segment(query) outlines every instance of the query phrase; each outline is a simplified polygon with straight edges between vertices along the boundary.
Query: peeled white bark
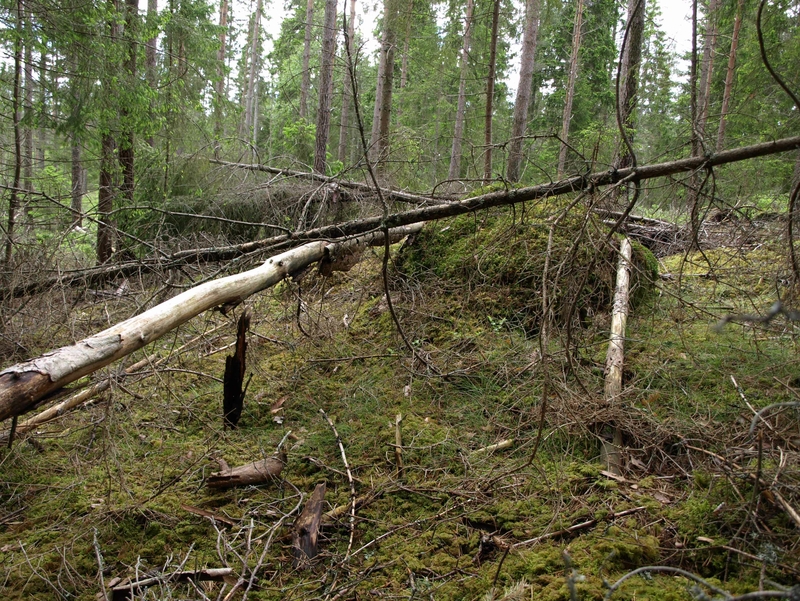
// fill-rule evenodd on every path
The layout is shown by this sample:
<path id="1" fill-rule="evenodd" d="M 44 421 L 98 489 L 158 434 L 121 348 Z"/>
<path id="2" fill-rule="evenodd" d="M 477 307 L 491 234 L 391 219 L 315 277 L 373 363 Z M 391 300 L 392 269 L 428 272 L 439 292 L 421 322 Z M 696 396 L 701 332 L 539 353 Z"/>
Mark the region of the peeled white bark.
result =
<path id="1" fill-rule="evenodd" d="M 344 252 L 352 252 L 365 245 L 383 243 L 383 232 L 376 232 L 340 244 L 331 244 L 325 241 L 311 242 L 273 257 L 255 269 L 202 284 L 183 293 L 151 309 L 74 344 L 54 350 L 39 357 L 10 367 L 0 373 L 0 420 L 21 414 L 32 408 L 43 398 L 66 385 L 107 365 L 145 346 L 204 311 L 224 304 L 240 302 L 255 293 L 270 287 L 308 266 L 324 258 L 341 257 Z M 396 240 L 422 227 L 418 225 L 389 231 L 390 240 Z"/>

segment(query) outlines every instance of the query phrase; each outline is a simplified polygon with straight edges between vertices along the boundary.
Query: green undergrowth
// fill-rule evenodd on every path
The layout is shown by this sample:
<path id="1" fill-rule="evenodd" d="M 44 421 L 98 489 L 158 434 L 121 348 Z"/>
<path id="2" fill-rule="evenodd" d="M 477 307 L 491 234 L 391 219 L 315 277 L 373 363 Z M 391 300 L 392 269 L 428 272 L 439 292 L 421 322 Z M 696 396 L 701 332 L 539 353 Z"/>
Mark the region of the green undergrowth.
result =
<path id="1" fill-rule="evenodd" d="M 788 586 L 797 578 L 796 528 L 766 494 L 755 494 L 746 473 L 756 473 L 758 458 L 747 432 L 754 410 L 792 398 L 797 366 L 794 325 L 783 320 L 714 327 L 723 314 L 767 310 L 785 273 L 782 255 L 766 246 L 750 253 L 727 249 L 661 260 L 661 273 L 672 274 L 638 300 L 628 321 L 625 391 L 616 403 L 603 402 L 603 372 L 615 259 L 612 247 L 599 246 L 604 263 L 572 244 L 580 218 L 564 218 L 564 232 L 555 231 L 552 259 L 554 311 L 569 298 L 582 299 L 572 321 L 558 320 L 545 347 L 539 337 L 541 269 L 550 226 L 531 212 L 470 215 L 430 227 L 408 248 L 394 247 L 390 297 L 413 357 L 394 326 L 380 277 L 381 249 L 369 252 L 351 272 L 280 285 L 247 301 L 252 313 L 247 372 L 252 374 L 239 429 L 223 431 L 221 415 L 223 361 L 235 333 L 235 318 L 209 312 L 143 351 L 171 360 L 122 381 L 94 402 L 16 442 L 0 459 L 0 592 L 4 599 L 95 599 L 102 579 L 228 566 L 247 581 L 258 567 L 248 599 L 386 598 L 481 599 L 515 590 L 535 599 L 569 600 L 572 581 L 580 599 L 602 599 L 609 584 L 632 569 L 650 565 L 682 567 L 733 593 L 757 590 L 762 568 L 767 579 Z M 320 554 L 306 570 L 292 567 L 291 528 L 302 503 L 320 481 L 327 483 L 324 510 L 350 505 L 351 495 L 343 451 L 359 498 L 351 546 L 348 510 L 324 524 L 319 541 Z M 780 452 L 796 458 L 797 412 L 770 416 L 761 468 L 764 479 L 790 483 L 779 490 L 796 507 L 797 462 L 780 463 Z M 288 462 L 278 481 L 216 492 L 204 484 L 222 458 L 233 467 L 269 456 L 287 433 Z M 691 599 L 688 579 L 653 572 L 627 580 L 613 599 Z M 167 582 L 151 587 L 137 599 L 220 599 L 220 583 L 191 585 Z M 601 460 L 601 440 L 608 425 L 622 429 L 625 443 L 623 475 L 611 478 Z M 225 517 L 232 526 L 197 515 L 186 507 Z M 586 228 L 585 240 L 604 240 L 602 229 Z M 402 471 L 395 454 L 399 415 Z M 501 451 L 486 448 L 501 441 L 513 441 Z M 334 422 L 339 439 L 320 411 Z"/>

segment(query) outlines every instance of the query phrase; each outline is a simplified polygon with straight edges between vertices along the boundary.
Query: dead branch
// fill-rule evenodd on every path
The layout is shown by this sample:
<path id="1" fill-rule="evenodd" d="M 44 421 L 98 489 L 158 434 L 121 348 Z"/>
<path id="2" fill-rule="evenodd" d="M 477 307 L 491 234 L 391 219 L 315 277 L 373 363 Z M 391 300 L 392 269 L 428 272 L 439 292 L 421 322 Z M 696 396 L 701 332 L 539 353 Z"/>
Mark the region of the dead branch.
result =
<path id="1" fill-rule="evenodd" d="M 266 483 L 280 475 L 287 461 L 286 453 L 282 451 L 275 456 L 245 465 L 232 468 L 225 466 L 221 471 L 213 473 L 209 476 L 206 482 L 209 488 L 220 489 Z"/>
<path id="2" fill-rule="evenodd" d="M 232 568 L 209 568 L 198 570 L 184 571 L 139 579 L 118 584 L 111 589 L 113 601 L 127 601 L 133 598 L 145 588 L 165 582 L 208 581 L 212 581 L 232 583 L 236 581 Z"/>

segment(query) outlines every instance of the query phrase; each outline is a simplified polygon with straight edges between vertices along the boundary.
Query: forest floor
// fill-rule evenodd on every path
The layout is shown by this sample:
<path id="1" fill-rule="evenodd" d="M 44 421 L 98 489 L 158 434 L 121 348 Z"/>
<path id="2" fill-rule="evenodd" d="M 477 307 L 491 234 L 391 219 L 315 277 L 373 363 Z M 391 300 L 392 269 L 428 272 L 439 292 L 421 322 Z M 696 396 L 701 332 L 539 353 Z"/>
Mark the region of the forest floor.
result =
<path id="1" fill-rule="evenodd" d="M 485 281 L 453 269 L 412 269 L 415 257 L 394 246 L 390 282 L 391 300 L 415 358 L 404 344 L 391 317 L 381 274 L 381 249 L 373 250 L 349 272 L 285 283 L 246 301 L 252 314 L 246 372 L 252 376 L 238 430 L 222 429 L 222 376 L 242 307 L 229 316 L 209 311 L 94 379 L 117 376 L 110 390 L 83 407 L 19 439 L 0 455 L 0 595 L 4 599 L 101 599 L 118 579 L 155 577 L 136 599 L 603 599 L 688 599 L 727 591 L 733 595 L 800 584 L 800 524 L 795 522 L 800 504 L 800 411 L 790 406 L 758 412 L 775 403 L 798 401 L 798 326 L 781 315 L 766 323 L 747 321 L 715 327 L 725 314 L 764 313 L 787 289 L 790 272 L 781 226 L 747 229 L 740 221 L 707 225 L 704 251 L 661 256 L 656 287 L 638 300 L 628 320 L 624 392 L 614 403 L 603 400 L 603 371 L 610 319 L 607 300 L 582 312 L 580 320 L 554 326 L 544 344 L 538 326 L 501 310 L 520 291 L 489 285 L 488 268 L 506 249 L 499 234 L 475 241 L 469 271 L 486 275 Z M 5 307 L 6 335 L 21 344 L 4 346 L 9 364 L 100 330 L 155 303 L 159 293 L 151 280 L 131 280 L 125 293 L 63 291 L 60 296 L 20 299 Z M 286 435 L 287 463 L 279 478 L 268 484 L 216 491 L 205 480 L 223 458 L 231 467 L 271 456 Z M 292 525 L 318 482 L 327 484 L 323 518 L 318 555 L 311 563 L 293 566 Z M 622 474 L 609 473 L 600 452 L 614 426 L 623 433 Z M 178 572 L 230 567 L 226 582 L 178 582 Z M 120 378 L 121 369 L 148 355 L 152 366 Z M 608 587 L 632 570 L 651 565 L 610 592 Z M 446 224 L 428 225 L 435 235 L 447 236 Z M 351 520 L 353 490 L 358 504 Z"/>

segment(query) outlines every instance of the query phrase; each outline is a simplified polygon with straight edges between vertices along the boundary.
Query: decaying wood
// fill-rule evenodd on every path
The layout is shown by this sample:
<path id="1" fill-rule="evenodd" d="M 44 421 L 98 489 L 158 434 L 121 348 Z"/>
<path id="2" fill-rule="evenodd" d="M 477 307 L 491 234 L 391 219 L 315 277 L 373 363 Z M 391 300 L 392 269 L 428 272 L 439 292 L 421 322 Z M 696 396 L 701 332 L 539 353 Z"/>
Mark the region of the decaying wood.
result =
<path id="1" fill-rule="evenodd" d="M 207 581 L 225 582 L 233 585 L 237 580 L 232 568 L 210 568 L 200 570 L 184 571 L 156 576 L 140 578 L 132 581 L 125 581 L 112 587 L 112 601 L 128 601 L 136 597 L 142 590 L 155 585 L 168 582 Z"/>
<path id="2" fill-rule="evenodd" d="M 630 280 L 630 267 L 632 255 L 632 248 L 629 238 L 624 238 L 620 245 L 620 254 L 617 273 L 616 286 L 613 303 L 611 331 L 606 361 L 604 395 L 607 402 L 614 404 L 622 391 L 622 380 L 624 357 L 624 341 L 628 311 Z M 613 473 L 620 475 L 622 470 L 620 455 L 620 449 L 622 445 L 622 436 L 619 428 L 614 428 L 613 443 L 603 442 L 608 469 Z"/>
<path id="3" fill-rule="evenodd" d="M 250 313 L 246 308 L 238 320 L 235 351 L 233 355 L 226 357 L 226 362 L 223 383 L 223 418 L 224 426 L 232 429 L 236 428 L 242 412 L 245 391 L 243 390 L 246 367 L 246 354 L 247 344 L 246 337 L 250 322 Z"/>
<path id="4" fill-rule="evenodd" d="M 239 302 L 255 293 L 272 286 L 323 258 L 330 244 L 323 241 L 309 243 L 271 258 L 255 269 L 202 284 L 170 299 L 137 316 L 131 318 L 75 344 L 52 351 L 40 357 L 9 367 L 0 373 L 0 420 L 24 413 L 32 408 L 41 400 L 64 386 L 141 348 L 204 311 L 228 303 Z M 375 232 L 365 237 L 371 242 L 384 239 L 383 232 Z"/>
<path id="5" fill-rule="evenodd" d="M 213 473 L 207 478 L 206 483 L 209 488 L 220 489 L 242 486 L 261 484 L 268 482 L 280 475 L 286 463 L 287 459 L 286 453 L 281 451 L 277 455 L 245 465 L 226 469 Z"/>
<path id="6" fill-rule="evenodd" d="M 318 554 L 317 544 L 326 487 L 324 482 L 318 484 L 294 525 L 292 544 L 294 559 L 293 566 L 296 568 L 305 565 Z"/>

